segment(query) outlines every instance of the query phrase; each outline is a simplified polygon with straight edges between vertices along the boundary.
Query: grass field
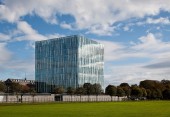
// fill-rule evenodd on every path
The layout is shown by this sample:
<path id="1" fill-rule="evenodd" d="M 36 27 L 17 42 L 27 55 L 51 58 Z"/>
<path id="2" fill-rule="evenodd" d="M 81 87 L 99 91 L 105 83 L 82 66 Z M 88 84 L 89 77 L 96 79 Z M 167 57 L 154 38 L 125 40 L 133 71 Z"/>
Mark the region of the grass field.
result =
<path id="1" fill-rule="evenodd" d="M 0 117 L 170 117 L 170 101 L 144 101 L 142 102 L 112 102 L 84 103 L 64 103 L 34 104 L 0 104 Z"/>

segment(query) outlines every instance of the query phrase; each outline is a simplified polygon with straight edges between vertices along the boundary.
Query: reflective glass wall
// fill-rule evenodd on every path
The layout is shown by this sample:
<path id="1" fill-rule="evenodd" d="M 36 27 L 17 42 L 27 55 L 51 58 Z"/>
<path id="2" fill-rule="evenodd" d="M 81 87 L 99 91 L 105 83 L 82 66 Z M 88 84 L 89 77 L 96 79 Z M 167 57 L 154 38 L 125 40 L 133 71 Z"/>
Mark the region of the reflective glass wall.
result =
<path id="1" fill-rule="evenodd" d="M 87 38 L 80 36 L 79 39 L 78 56 L 78 82 L 79 86 L 81 86 L 85 83 L 89 83 L 93 84 L 96 83 L 101 84 L 102 87 L 104 84 L 104 75 L 103 71 L 104 63 L 104 46 L 101 44 L 95 41 L 87 39 Z"/>
<path id="2" fill-rule="evenodd" d="M 87 82 L 90 83 L 94 84 L 95 83 L 99 83 L 103 86 L 104 81 L 103 72 L 103 60 L 104 50 L 103 45 L 91 40 L 89 40 L 81 36 L 78 36 L 74 35 L 76 36 L 71 36 L 53 39 L 41 41 L 37 41 L 35 45 L 36 46 L 35 53 L 35 78 L 37 83 L 36 87 L 38 92 L 51 92 L 55 86 L 61 86 L 65 88 L 69 87 L 73 87 L 75 88 L 82 85 Z"/>

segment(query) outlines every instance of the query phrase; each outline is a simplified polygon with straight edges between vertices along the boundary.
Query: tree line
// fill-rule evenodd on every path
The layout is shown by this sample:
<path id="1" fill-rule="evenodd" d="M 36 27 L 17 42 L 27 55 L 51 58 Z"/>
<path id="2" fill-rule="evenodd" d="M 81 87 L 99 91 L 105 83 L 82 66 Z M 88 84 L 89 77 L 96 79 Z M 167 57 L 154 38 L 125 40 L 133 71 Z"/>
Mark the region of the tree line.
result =
<path id="1" fill-rule="evenodd" d="M 128 99 L 132 100 L 141 99 L 139 100 L 146 99 L 165 99 L 170 99 L 170 80 L 163 80 L 159 81 L 155 80 L 143 80 L 145 81 L 140 81 L 139 85 L 136 84 L 131 86 L 127 83 L 121 83 L 120 85 L 116 86 L 112 85 L 108 85 L 105 89 L 105 94 L 100 84 L 95 84 L 85 83 L 83 86 L 75 88 L 71 87 L 69 87 L 66 89 L 65 89 L 62 87 L 56 87 L 54 88 L 52 93 L 57 94 L 61 94 L 65 93 L 72 96 L 73 95 L 95 95 L 97 96 L 103 94 L 110 95 L 111 97 L 114 96 L 122 97 L 123 96 L 127 96 Z M 5 84 L 4 82 L 0 82 L 0 92 L 10 93 L 14 93 L 18 94 L 19 93 L 23 95 L 26 93 L 29 93 L 33 95 L 36 93 L 35 86 L 27 85 L 22 85 L 18 83 L 12 83 L 9 85 Z"/>
<path id="2" fill-rule="evenodd" d="M 72 87 L 68 87 L 66 90 L 66 92 L 63 87 L 58 87 L 54 88 L 54 89 L 53 93 L 58 94 L 66 93 L 70 95 L 75 95 L 73 94 L 82 95 L 98 95 L 103 94 L 103 92 L 102 88 L 100 84 L 98 84 L 94 83 L 96 84 L 86 83 L 81 87 L 74 88 Z"/>
<path id="3" fill-rule="evenodd" d="M 153 100 L 158 100 L 162 99 L 165 100 L 169 100 L 170 98 L 170 80 L 163 80 L 159 81 L 155 80 L 143 80 L 145 81 L 140 81 L 139 85 L 135 84 L 130 86 L 128 83 L 121 83 L 120 85 L 116 86 L 112 85 L 108 85 L 105 89 L 105 94 L 100 85 L 101 84 L 94 84 L 86 83 L 81 87 L 79 87 L 75 89 L 71 87 L 68 87 L 66 91 L 61 87 L 57 87 L 54 89 L 54 93 L 59 94 L 61 94 L 65 92 L 70 95 L 78 94 L 79 95 L 97 95 L 95 96 L 102 94 L 110 95 L 112 98 L 112 96 L 116 96 L 120 97 L 125 96 L 130 100 L 142 100 L 146 99 Z"/>
<path id="4" fill-rule="evenodd" d="M 35 90 L 35 86 L 31 84 L 23 85 L 18 83 L 12 82 L 10 83 L 0 82 L 0 92 L 7 93 L 28 93 L 37 92 Z"/>
<path id="5" fill-rule="evenodd" d="M 143 80 L 145 81 L 140 81 L 139 85 L 135 84 L 136 85 L 131 85 L 131 86 L 127 83 L 122 83 L 118 86 L 110 85 L 107 86 L 105 90 L 105 94 L 107 94 L 111 96 L 127 96 L 128 99 L 133 100 L 140 99 L 138 100 L 147 99 L 157 100 L 161 99 L 168 100 L 170 99 L 170 81 L 168 80 L 156 81 L 158 80 Z"/>

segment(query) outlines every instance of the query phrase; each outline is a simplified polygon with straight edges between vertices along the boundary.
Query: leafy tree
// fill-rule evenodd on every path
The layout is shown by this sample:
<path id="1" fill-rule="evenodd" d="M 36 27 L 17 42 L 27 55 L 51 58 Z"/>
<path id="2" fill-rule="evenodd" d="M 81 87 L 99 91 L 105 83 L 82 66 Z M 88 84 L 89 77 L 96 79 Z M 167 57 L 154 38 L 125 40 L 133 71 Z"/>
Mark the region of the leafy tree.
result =
<path id="1" fill-rule="evenodd" d="M 164 88 L 163 92 L 165 89 L 170 89 L 170 80 L 162 80 L 161 83 L 163 84 Z"/>
<path id="2" fill-rule="evenodd" d="M 61 96 L 62 98 L 61 94 L 65 93 L 64 92 L 64 88 L 62 87 L 58 87 L 54 88 L 54 93 L 56 94 L 60 94 L 60 102 L 61 100 Z"/>
<path id="3" fill-rule="evenodd" d="M 23 86 L 18 83 L 13 83 L 15 82 L 11 83 L 11 84 L 10 88 L 13 93 L 20 93 L 22 88 L 22 87 Z"/>
<path id="4" fill-rule="evenodd" d="M 163 97 L 162 94 L 161 90 L 157 89 L 153 90 L 152 89 L 151 98 L 152 99 L 161 99 Z"/>
<path id="5" fill-rule="evenodd" d="M 93 84 L 94 94 L 98 95 L 102 93 L 102 88 L 100 84 L 95 84 L 97 83 Z"/>
<path id="6" fill-rule="evenodd" d="M 147 97 L 147 99 L 151 99 L 152 95 L 152 93 L 150 89 L 146 89 Z"/>
<path id="7" fill-rule="evenodd" d="M 147 92 L 145 88 L 141 88 L 143 95 L 141 96 L 146 97 L 147 97 Z"/>
<path id="8" fill-rule="evenodd" d="M 130 88 L 129 84 L 127 83 L 122 83 L 121 82 L 120 87 L 129 87 Z"/>
<path id="9" fill-rule="evenodd" d="M 22 98 L 24 94 L 29 92 L 30 90 L 30 88 L 26 85 L 22 85 L 21 88 L 21 104 L 22 102 Z"/>
<path id="10" fill-rule="evenodd" d="M 28 83 L 30 84 L 25 85 L 30 89 L 34 89 L 35 91 L 35 85 L 37 84 Z"/>
<path id="11" fill-rule="evenodd" d="M 58 87 L 54 88 L 54 93 L 56 94 L 60 94 L 64 93 L 64 88 L 62 87 Z"/>
<path id="12" fill-rule="evenodd" d="M 130 87 L 122 87 L 123 91 L 124 89 L 125 95 L 126 97 L 127 95 L 128 99 L 131 93 L 131 91 Z"/>
<path id="13" fill-rule="evenodd" d="M 163 99 L 169 100 L 170 98 L 170 89 L 166 89 L 162 92 L 163 96 Z"/>
<path id="14" fill-rule="evenodd" d="M 124 90 L 125 94 L 126 97 L 127 95 L 128 99 L 131 93 L 131 90 L 129 84 L 127 83 L 121 83 L 119 86 Z"/>
<path id="15" fill-rule="evenodd" d="M 5 84 L 6 83 L 0 82 L 0 92 L 5 92 L 7 88 Z"/>
<path id="16" fill-rule="evenodd" d="M 110 95 L 111 97 L 111 102 L 112 100 L 112 96 L 115 96 L 116 96 L 117 92 L 117 88 L 116 87 L 112 85 L 108 85 L 105 90 L 105 94 Z"/>
<path id="17" fill-rule="evenodd" d="M 117 87 L 117 96 L 120 97 L 125 96 L 125 92 L 124 91 L 121 87 Z"/>
<path id="18" fill-rule="evenodd" d="M 164 80 L 160 82 L 155 80 L 145 80 L 140 82 L 140 87 L 141 87 L 145 88 L 148 96 L 146 97 L 149 99 L 161 99 L 162 97 L 162 91 L 164 91 L 166 87 L 165 88 L 165 84 L 168 82 Z"/>
<path id="19" fill-rule="evenodd" d="M 75 89 L 72 87 L 68 87 L 67 90 L 67 94 L 72 95 L 75 93 Z"/>
<path id="20" fill-rule="evenodd" d="M 91 95 L 94 91 L 93 87 L 91 83 L 85 83 L 83 86 L 83 87 L 85 90 L 85 94 L 87 95 Z"/>
<path id="21" fill-rule="evenodd" d="M 85 83 L 83 86 L 83 87 L 85 90 L 85 95 L 88 95 L 88 102 L 89 100 L 89 96 L 94 93 L 94 89 L 92 84 L 90 83 Z"/>
<path id="22" fill-rule="evenodd" d="M 21 93 L 26 94 L 24 93 L 29 93 L 30 89 L 27 85 L 23 85 L 22 87 L 21 85 Z"/>
<path id="23" fill-rule="evenodd" d="M 95 84 L 97 83 L 93 84 L 92 86 L 94 90 L 94 94 L 96 95 L 96 102 L 97 100 L 97 96 L 102 93 L 102 88 L 100 84 Z"/>
<path id="24" fill-rule="evenodd" d="M 71 87 L 68 87 L 67 90 L 67 94 L 71 95 L 71 102 L 72 100 L 72 96 L 75 92 L 75 89 Z"/>
<path id="25" fill-rule="evenodd" d="M 141 89 L 142 88 L 140 88 L 137 86 L 132 86 L 131 89 L 131 96 L 137 98 L 138 98 L 142 97 L 143 93 Z"/>
<path id="26" fill-rule="evenodd" d="M 154 80 L 143 80 L 145 81 L 141 81 L 139 86 L 145 88 L 146 89 L 150 89 L 151 91 L 157 89 L 162 90 L 160 91 L 164 90 L 164 87 L 162 83 L 158 81 Z"/>
<path id="27" fill-rule="evenodd" d="M 83 95 L 85 91 L 86 90 L 82 87 L 78 87 L 77 89 L 76 87 L 76 92 L 75 93 L 79 95 L 80 95 L 80 102 L 81 100 L 81 95 Z"/>
<path id="28" fill-rule="evenodd" d="M 34 98 L 36 94 L 36 92 L 32 87 L 30 90 L 30 93 L 32 97 L 32 101 L 34 104 Z"/>

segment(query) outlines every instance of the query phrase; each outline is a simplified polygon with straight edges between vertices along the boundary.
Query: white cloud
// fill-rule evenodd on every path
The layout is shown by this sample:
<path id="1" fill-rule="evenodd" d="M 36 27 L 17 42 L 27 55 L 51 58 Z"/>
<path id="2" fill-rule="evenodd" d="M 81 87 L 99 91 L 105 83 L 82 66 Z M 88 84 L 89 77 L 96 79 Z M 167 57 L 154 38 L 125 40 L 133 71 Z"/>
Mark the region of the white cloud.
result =
<path id="1" fill-rule="evenodd" d="M 118 51 L 125 48 L 124 45 L 110 41 L 107 41 L 95 40 L 103 44 L 104 46 L 105 61 L 112 61 L 120 58 L 120 55 L 116 56 L 115 57 L 115 53 L 120 52 Z"/>
<path id="2" fill-rule="evenodd" d="M 125 31 L 129 31 L 129 27 L 128 26 L 124 26 L 126 27 L 123 27 L 124 32 Z"/>
<path id="3" fill-rule="evenodd" d="M 74 17 L 75 21 L 73 25 L 75 29 L 87 29 L 88 34 L 89 33 L 93 33 L 103 35 L 111 35 L 112 32 L 114 32 L 114 26 L 113 26 L 115 22 L 123 21 L 132 18 L 142 18 L 146 16 L 151 16 L 158 15 L 161 10 L 164 11 L 170 12 L 170 1 L 168 0 L 158 0 L 153 2 L 152 0 L 142 1 L 134 1 L 136 0 L 127 1 L 119 0 L 121 1 L 106 0 L 108 1 L 102 0 L 92 0 L 94 1 L 89 0 L 83 1 L 85 0 L 76 0 L 72 1 L 64 0 L 35 0 L 24 1 L 22 0 L 14 0 L 12 1 L 8 0 L 4 0 L 5 5 L 0 5 L 0 20 L 5 20 L 10 22 L 14 22 L 18 21 L 22 17 L 29 14 L 30 15 L 36 15 L 40 17 L 46 21 L 46 22 L 54 24 L 57 24 L 61 21 L 58 21 L 57 15 L 67 15 L 67 14 L 73 17 Z M 170 23 L 166 20 L 168 19 L 161 18 L 158 20 L 152 20 L 149 22 L 155 22 L 155 23 L 159 22 Z M 70 24 L 62 24 L 61 26 L 65 28 L 71 29 Z"/>
<path id="4" fill-rule="evenodd" d="M 47 35 L 43 35 L 39 33 L 34 29 L 31 27 L 31 25 L 24 21 L 19 21 L 17 24 L 17 30 L 20 34 L 20 36 L 17 36 L 13 39 L 17 41 L 17 40 L 19 41 L 23 40 L 36 41 L 45 40 L 53 38 L 57 38 L 63 36 L 64 36 L 64 35 L 56 33 Z"/>
<path id="5" fill-rule="evenodd" d="M 149 33 L 145 36 L 139 37 L 139 41 L 137 43 L 135 42 L 130 42 L 131 45 L 129 46 L 127 43 L 126 45 L 122 43 L 117 43 L 110 41 L 98 41 L 101 43 L 105 45 L 105 59 L 108 63 L 110 61 L 123 59 L 130 58 L 149 58 L 154 60 L 159 59 L 168 59 L 170 56 L 170 42 L 164 42 L 159 38 L 160 36 L 158 35 L 158 39 L 153 33 Z"/>
<path id="6" fill-rule="evenodd" d="M 62 28 L 67 29 L 73 30 L 73 26 L 70 24 L 64 23 L 66 22 L 62 22 L 60 25 Z"/>
<path id="7" fill-rule="evenodd" d="M 1 55 L 0 60 L 0 66 L 2 63 L 6 63 L 9 59 L 10 60 L 12 53 L 7 49 L 6 44 L 7 43 L 0 43 L 0 51 Z"/>
<path id="8" fill-rule="evenodd" d="M 170 57 L 170 42 L 163 42 L 161 39 L 157 38 L 156 37 L 154 34 L 150 33 L 145 36 L 143 36 L 139 38 L 140 42 L 140 43 L 137 44 L 132 47 L 132 49 L 136 49 L 134 50 L 141 52 L 146 53 L 146 57 L 149 57 L 153 59 L 161 59 Z"/>
<path id="9" fill-rule="evenodd" d="M 109 41 L 99 41 L 99 42 L 104 44 L 105 46 L 105 63 L 107 67 L 105 69 L 105 85 L 112 84 L 118 85 L 123 82 L 127 82 L 131 84 L 138 83 L 142 80 L 148 79 L 152 79 L 157 80 L 166 79 L 170 77 L 170 72 L 169 74 L 170 68 L 170 60 L 169 62 L 170 54 L 170 42 L 165 42 L 161 40 L 161 38 L 160 34 L 147 33 L 149 34 L 146 35 L 138 38 L 140 40 L 136 43 L 137 42 L 131 42 L 130 41 L 131 45 L 126 45 L 122 43 L 117 43 Z M 130 60 L 130 64 L 127 62 L 122 65 L 120 64 L 117 65 L 112 63 L 112 62 L 128 60 L 129 59 Z M 143 60 L 143 58 L 145 62 L 140 62 L 140 60 Z M 132 61 L 131 59 L 132 57 L 134 59 Z M 133 61 L 134 60 L 135 60 L 134 64 Z"/>
<path id="10" fill-rule="evenodd" d="M 88 33 L 86 34 L 91 33 L 99 35 L 108 35 L 108 36 L 112 35 L 112 34 L 114 31 L 115 27 L 114 26 L 110 26 L 107 24 L 103 24 L 101 25 L 95 25 L 90 27 L 89 29 L 90 30 L 85 33 Z"/>
<path id="11" fill-rule="evenodd" d="M 0 33 L 0 41 L 6 41 L 10 40 L 10 36 L 2 33 Z"/>
<path id="12" fill-rule="evenodd" d="M 66 35 L 56 33 L 47 35 L 46 36 L 47 39 L 51 39 L 55 38 L 64 37 Z"/>
<path id="13" fill-rule="evenodd" d="M 28 24 L 28 23 L 24 21 L 21 21 L 17 22 L 17 29 L 19 33 L 20 31 L 21 35 L 22 36 L 18 36 L 14 39 L 17 40 L 21 40 L 19 41 L 24 40 L 34 40 L 35 41 L 47 39 L 46 37 L 40 34 L 35 30 L 31 27 L 32 26 Z"/>
<path id="14" fill-rule="evenodd" d="M 8 34 L 6 34 L 0 33 L 0 41 L 6 42 L 9 41 L 21 41 L 25 40 L 30 41 L 31 46 L 32 45 L 31 43 L 35 41 L 38 41 L 48 39 L 55 38 L 59 37 L 64 36 L 64 35 L 56 33 L 52 34 L 44 35 L 40 34 L 39 32 L 32 28 L 32 26 L 25 21 L 18 21 L 17 24 L 17 28 L 11 31 L 10 30 Z"/>
<path id="15" fill-rule="evenodd" d="M 168 19 L 167 17 L 165 18 L 161 17 L 157 19 L 149 18 L 147 18 L 146 23 L 151 24 L 162 24 L 169 25 L 170 23 L 169 17 Z"/>
<path id="16" fill-rule="evenodd" d="M 145 26 L 147 24 L 158 24 L 161 25 L 159 24 L 166 25 L 170 25 L 170 19 L 167 17 L 162 17 L 153 19 L 155 18 L 150 18 L 150 17 L 145 20 L 147 21 L 140 21 L 133 24 L 136 24 L 138 26 Z M 160 28 L 160 26 L 157 26 L 156 29 L 159 30 Z"/>
<path id="17" fill-rule="evenodd" d="M 170 68 L 162 69 L 163 68 L 154 69 L 144 68 L 143 65 L 139 64 L 133 64 L 135 65 L 131 64 L 133 65 L 114 66 L 110 66 L 109 69 L 111 70 L 107 71 L 106 72 L 107 76 L 105 78 L 106 83 L 105 81 L 106 87 L 109 84 L 119 85 L 120 83 L 125 82 L 129 83 L 130 84 L 138 84 L 140 81 L 148 79 L 153 80 L 161 80 L 166 79 L 170 77 L 169 70 L 170 72 Z"/>
<path id="18" fill-rule="evenodd" d="M 35 34 L 38 32 L 33 29 L 32 28 L 27 22 L 23 21 L 19 21 L 17 24 L 17 28 L 24 33 L 28 35 Z"/>
<path id="19" fill-rule="evenodd" d="M 5 78 L 10 78 L 10 77 L 14 78 L 18 78 L 20 79 L 25 77 L 25 73 L 27 74 L 27 78 L 30 79 L 34 79 L 35 77 L 35 73 L 34 75 L 35 69 L 34 71 L 35 67 L 34 62 L 34 58 L 30 58 L 27 60 L 22 59 L 18 58 L 12 58 L 11 60 L 5 63 L 1 63 L 0 66 L 0 72 L 1 76 L 0 77 L 5 80 L 7 79 Z"/>

